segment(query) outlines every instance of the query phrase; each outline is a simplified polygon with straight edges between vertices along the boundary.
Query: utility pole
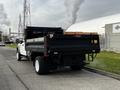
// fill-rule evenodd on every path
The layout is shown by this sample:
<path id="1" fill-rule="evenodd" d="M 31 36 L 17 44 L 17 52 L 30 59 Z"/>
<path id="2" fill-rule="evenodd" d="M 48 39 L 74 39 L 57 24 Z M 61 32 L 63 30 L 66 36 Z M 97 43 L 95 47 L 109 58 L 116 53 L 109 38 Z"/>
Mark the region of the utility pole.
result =
<path id="1" fill-rule="evenodd" d="M 23 13 L 23 31 L 25 29 L 26 25 L 26 14 L 27 10 L 26 6 L 28 6 L 26 4 L 27 0 L 24 0 Z"/>
<path id="2" fill-rule="evenodd" d="M 18 36 L 20 39 L 21 33 L 22 28 L 23 30 L 22 25 L 21 15 L 20 13 L 19 17 L 18 30 Z"/>
<path id="3" fill-rule="evenodd" d="M 23 9 L 24 7 L 23 12 L 23 31 L 24 29 L 23 34 L 24 32 L 23 36 L 25 39 L 25 32 L 26 26 L 31 25 L 31 18 L 30 5 L 30 0 L 24 0 L 24 4 Z"/>

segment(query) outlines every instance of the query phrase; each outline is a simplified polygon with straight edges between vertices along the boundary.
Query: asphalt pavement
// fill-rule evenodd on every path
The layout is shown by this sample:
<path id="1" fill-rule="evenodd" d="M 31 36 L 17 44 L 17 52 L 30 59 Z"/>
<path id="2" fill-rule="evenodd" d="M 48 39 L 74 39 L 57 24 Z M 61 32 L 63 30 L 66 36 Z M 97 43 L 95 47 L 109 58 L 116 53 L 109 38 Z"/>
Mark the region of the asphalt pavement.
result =
<path id="1" fill-rule="evenodd" d="M 112 78 L 101 75 L 91 72 L 85 70 L 79 71 L 72 71 L 69 69 L 68 68 L 59 70 L 53 72 L 48 75 L 37 75 L 34 70 L 34 68 L 32 64 L 32 62 L 28 61 L 24 61 L 18 62 L 16 59 L 15 49 L 8 48 L 4 47 L 0 47 L 0 90 L 120 90 L 120 81 L 117 80 Z"/>

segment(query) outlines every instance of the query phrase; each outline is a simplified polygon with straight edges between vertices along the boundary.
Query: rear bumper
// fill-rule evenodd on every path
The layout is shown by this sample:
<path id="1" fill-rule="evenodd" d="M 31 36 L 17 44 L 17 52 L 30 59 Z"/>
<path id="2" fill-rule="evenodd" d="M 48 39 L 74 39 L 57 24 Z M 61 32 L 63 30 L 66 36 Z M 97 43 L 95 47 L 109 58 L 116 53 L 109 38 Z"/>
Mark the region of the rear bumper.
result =
<path id="1" fill-rule="evenodd" d="M 78 54 L 83 53 L 87 54 L 88 53 L 99 53 L 100 52 L 100 48 L 98 47 L 53 47 L 49 49 L 51 50 L 49 51 L 54 52 L 66 53 L 71 54 L 69 53 L 73 52 L 77 54 L 78 52 Z"/>

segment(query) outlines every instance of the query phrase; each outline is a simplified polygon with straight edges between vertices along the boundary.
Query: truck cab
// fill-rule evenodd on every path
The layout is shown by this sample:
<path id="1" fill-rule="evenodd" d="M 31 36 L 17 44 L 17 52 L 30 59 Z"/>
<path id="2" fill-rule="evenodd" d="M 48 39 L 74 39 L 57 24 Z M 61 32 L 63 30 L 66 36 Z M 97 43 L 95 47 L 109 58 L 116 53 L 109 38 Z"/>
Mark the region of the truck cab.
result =
<path id="1" fill-rule="evenodd" d="M 25 42 L 22 38 L 21 40 L 19 40 L 17 45 L 16 52 L 16 56 L 18 61 L 19 61 L 23 58 L 21 57 L 27 57 L 27 54 L 25 48 Z"/>

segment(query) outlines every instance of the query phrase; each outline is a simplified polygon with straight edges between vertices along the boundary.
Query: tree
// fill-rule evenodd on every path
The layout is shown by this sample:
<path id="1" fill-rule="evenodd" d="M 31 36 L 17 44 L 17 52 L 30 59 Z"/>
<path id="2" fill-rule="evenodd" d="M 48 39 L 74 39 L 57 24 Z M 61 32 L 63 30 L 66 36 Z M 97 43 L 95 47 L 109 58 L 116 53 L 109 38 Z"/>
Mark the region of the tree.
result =
<path id="1" fill-rule="evenodd" d="M 0 31 L 0 41 L 2 41 L 1 36 L 2 38 L 2 31 Z"/>
<path id="2" fill-rule="evenodd" d="M 8 42 L 9 41 L 9 37 L 7 36 L 3 36 L 3 40 L 4 42 Z"/>

